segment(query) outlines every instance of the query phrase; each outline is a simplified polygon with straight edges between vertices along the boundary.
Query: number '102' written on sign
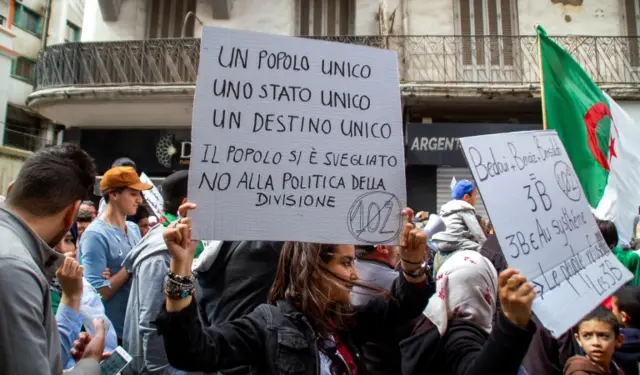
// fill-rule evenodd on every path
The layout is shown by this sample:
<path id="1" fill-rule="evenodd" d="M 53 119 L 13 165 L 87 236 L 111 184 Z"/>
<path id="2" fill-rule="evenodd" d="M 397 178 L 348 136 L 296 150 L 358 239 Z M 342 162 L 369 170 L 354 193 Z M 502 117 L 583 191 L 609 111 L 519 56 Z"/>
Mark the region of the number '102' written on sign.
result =
<path id="1" fill-rule="evenodd" d="M 400 215 L 401 209 L 399 200 L 391 193 L 380 191 L 373 191 L 365 194 L 359 197 L 350 208 L 347 217 L 347 224 L 351 233 L 359 240 L 370 243 L 379 243 L 395 239 L 398 235 L 402 226 L 388 225 L 392 223 L 396 224 L 395 220 L 389 220 L 396 215 Z"/>

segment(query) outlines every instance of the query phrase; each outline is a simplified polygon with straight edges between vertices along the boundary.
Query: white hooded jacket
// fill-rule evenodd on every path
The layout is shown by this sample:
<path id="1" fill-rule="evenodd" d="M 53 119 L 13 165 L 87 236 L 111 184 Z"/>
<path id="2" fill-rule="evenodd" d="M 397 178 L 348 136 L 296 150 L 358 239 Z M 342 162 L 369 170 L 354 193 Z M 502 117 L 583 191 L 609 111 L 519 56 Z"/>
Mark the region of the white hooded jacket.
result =
<path id="1" fill-rule="evenodd" d="M 477 219 L 474 207 L 468 203 L 462 200 L 452 200 L 442 206 L 440 212 L 440 217 L 446 226 L 446 230 L 433 235 L 432 240 L 439 251 L 449 252 L 459 250 L 473 250 L 478 251 L 482 245 L 486 240 L 484 233 Z"/>

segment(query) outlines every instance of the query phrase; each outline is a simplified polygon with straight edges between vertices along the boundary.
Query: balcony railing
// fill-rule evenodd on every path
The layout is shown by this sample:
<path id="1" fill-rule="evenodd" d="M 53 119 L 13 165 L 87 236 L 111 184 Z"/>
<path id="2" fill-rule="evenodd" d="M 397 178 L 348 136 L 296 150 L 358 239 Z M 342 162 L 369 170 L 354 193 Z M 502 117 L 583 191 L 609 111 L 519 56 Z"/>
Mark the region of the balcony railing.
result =
<path id="1" fill-rule="evenodd" d="M 539 83 L 539 72 L 536 40 L 535 36 L 497 37 L 426 36 L 348 36 L 315 38 L 339 42 L 371 46 L 398 51 L 401 82 L 410 83 L 466 85 L 534 85 Z M 196 79 L 199 55 L 199 39 L 158 39 L 148 40 L 84 43 L 70 43 L 51 46 L 44 50 L 37 62 L 36 90 L 67 86 L 193 85 Z M 566 36 L 553 38 L 560 44 L 578 61 L 599 85 L 637 85 L 640 81 L 640 39 L 626 37 Z"/>

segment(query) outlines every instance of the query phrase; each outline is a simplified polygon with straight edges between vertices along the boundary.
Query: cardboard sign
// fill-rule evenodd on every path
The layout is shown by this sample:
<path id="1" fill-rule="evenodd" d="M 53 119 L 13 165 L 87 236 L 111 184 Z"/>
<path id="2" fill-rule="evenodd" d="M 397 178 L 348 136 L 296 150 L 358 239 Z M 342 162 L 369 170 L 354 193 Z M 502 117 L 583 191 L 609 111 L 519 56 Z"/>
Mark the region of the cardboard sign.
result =
<path id="1" fill-rule="evenodd" d="M 555 131 L 532 131 L 461 138 L 461 143 L 470 168 L 477 183 L 503 252 L 510 267 L 518 269 L 535 287 L 538 294 L 533 306 L 534 311 L 542 323 L 556 338 L 572 327 L 584 316 L 634 276 L 617 260 L 603 239 L 564 147 Z"/>
<path id="2" fill-rule="evenodd" d="M 194 237 L 198 239 L 229 240 L 285 240 L 340 244 L 377 243 L 397 243 L 402 225 L 401 213 L 406 197 L 401 109 L 396 52 L 352 45 L 220 28 L 204 28 L 194 106 L 191 161 L 189 173 L 189 198 L 199 205 L 193 215 Z"/>
<path id="3" fill-rule="evenodd" d="M 153 211 L 154 215 L 159 218 L 162 218 L 164 200 L 161 194 L 155 185 L 149 177 L 143 172 L 140 176 L 140 180 L 144 183 L 152 185 L 152 189 L 144 191 L 142 193 L 145 199 Z"/>

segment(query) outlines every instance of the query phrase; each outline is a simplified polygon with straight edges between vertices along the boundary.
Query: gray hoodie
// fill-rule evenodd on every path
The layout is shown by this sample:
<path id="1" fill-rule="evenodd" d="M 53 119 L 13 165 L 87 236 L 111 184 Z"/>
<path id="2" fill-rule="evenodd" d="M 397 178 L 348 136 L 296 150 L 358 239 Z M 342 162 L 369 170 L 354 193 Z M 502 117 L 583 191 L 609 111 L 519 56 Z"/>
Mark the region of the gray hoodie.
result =
<path id="1" fill-rule="evenodd" d="M 440 216 L 446 227 L 445 231 L 433 235 L 432 240 L 439 251 L 450 252 L 457 250 L 473 250 L 478 251 L 482 245 L 486 240 L 484 233 L 477 219 L 474 207 L 462 200 L 453 200 L 448 202 L 441 207 Z"/>
<path id="2" fill-rule="evenodd" d="M 131 364 L 122 374 L 187 374 L 187 372 L 173 369 L 168 363 L 162 338 L 151 323 L 157 316 L 165 301 L 165 297 L 162 291 L 164 279 L 169 268 L 170 256 L 163 238 L 164 226 L 158 225 L 149 231 L 139 244 L 130 251 L 123 262 L 123 266 L 132 272 L 132 282 L 125 319 L 123 337 L 123 347 L 133 358 Z"/>

